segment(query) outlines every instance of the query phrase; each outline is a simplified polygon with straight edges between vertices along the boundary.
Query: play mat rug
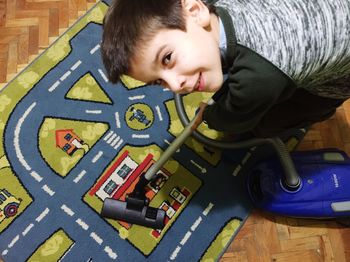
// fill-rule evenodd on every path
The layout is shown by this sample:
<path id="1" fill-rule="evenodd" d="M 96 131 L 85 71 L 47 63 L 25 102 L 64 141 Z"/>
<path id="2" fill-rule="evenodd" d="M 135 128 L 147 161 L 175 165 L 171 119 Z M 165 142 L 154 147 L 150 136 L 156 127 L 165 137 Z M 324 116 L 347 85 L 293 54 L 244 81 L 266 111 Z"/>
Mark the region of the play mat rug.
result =
<path id="1" fill-rule="evenodd" d="M 219 259 L 242 225 L 251 210 L 251 206 L 244 184 L 244 176 L 240 170 L 251 154 L 251 149 L 229 152 L 208 148 L 189 138 L 157 174 L 157 182 L 148 184 L 147 191 L 151 206 L 166 209 L 166 227 L 161 231 L 103 218 L 100 213 L 104 198 L 111 197 L 123 200 L 138 180 L 141 173 L 147 170 L 183 129 L 175 109 L 172 93 L 159 87 L 149 86 L 126 77 L 116 86 L 109 83 L 100 57 L 101 23 L 110 1 L 102 1 L 97 4 L 0 92 L 0 196 L 0 258 L 7 262 L 38 261 L 211 261 Z M 189 117 L 193 116 L 199 102 L 208 98 L 204 93 L 184 97 Z M 201 132 L 214 138 L 222 136 L 202 127 Z"/>

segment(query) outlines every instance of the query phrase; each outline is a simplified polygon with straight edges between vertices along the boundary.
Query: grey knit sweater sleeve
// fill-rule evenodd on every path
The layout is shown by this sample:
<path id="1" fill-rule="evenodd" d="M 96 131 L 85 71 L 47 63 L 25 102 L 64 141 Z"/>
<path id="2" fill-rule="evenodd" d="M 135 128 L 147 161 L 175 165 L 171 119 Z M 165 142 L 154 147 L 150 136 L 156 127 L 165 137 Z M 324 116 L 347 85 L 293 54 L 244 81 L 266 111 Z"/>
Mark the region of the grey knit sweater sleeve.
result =
<path id="1" fill-rule="evenodd" d="M 337 98 L 350 98 L 350 0 L 220 0 L 215 4 L 226 8 L 232 17 L 236 33 L 237 42 L 250 48 L 270 61 L 294 80 L 298 87 L 306 88 L 311 92 L 323 96 Z"/>

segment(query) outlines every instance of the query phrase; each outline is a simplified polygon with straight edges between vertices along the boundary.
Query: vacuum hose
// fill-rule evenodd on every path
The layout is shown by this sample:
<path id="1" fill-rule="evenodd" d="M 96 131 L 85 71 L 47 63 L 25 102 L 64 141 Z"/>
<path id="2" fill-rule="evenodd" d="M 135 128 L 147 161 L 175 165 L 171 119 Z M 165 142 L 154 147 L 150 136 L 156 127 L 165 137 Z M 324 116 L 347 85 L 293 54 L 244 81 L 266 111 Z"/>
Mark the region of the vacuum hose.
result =
<path id="1" fill-rule="evenodd" d="M 276 152 L 281 164 L 285 174 L 285 180 L 281 182 L 285 188 L 290 191 L 296 191 L 300 188 L 301 181 L 290 155 L 285 145 L 281 139 L 277 137 L 269 138 L 254 138 L 242 141 L 236 142 L 227 142 L 219 141 L 209 138 L 194 130 L 192 134 L 193 137 L 200 142 L 208 146 L 221 149 L 237 149 L 248 148 L 265 144 L 268 144 L 272 146 Z M 175 106 L 181 122 L 186 128 L 190 123 L 189 119 L 185 111 L 183 101 L 181 95 L 175 94 L 174 101 L 175 99 Z"/>
<path id="2" fill-rule="evenodd" d="M 236 149 L 247 148 L 269 143 L 276 151 L 285 173 L 285 179 L 281 181 L 281 185 L 290 192 L 294 192 L 298 190 L 301 184 L 300 179 L 295 169 L 294 164 L 283 142 L 278 138 L 268 138 L 262 139 L 256 138 L 238 142 L 227 142 L 217 141 L 204 136 L 198 132 L 193 127 L 196 120 L 195 116 L 190 123 L 184 107 L 181 95 L 175 94 L 175 103 L 177 112 L 181 121 L 184 126 L 184 130 L 170 145 L 164 152 L 158 161 L 153 164 L 140 179 L 135 187 L 133 192 L 127 195 L 125 201 L 108 198 L 105 198 L 101 212 L 103 217 L 119 220 L 134 224 L 138 224 L 143 226 L 161 229 L 165 226 L 165 220 L 166 214 L 163 209 L 154 208 L 149 206 L 149 202 L 145 195 L 144 188 L 147 183 L 152 180 L 154 176 L 166 162 L 185 141 L 189 136 L 193 135 L 196 140 L 211 147 L 223 149 Z"/>

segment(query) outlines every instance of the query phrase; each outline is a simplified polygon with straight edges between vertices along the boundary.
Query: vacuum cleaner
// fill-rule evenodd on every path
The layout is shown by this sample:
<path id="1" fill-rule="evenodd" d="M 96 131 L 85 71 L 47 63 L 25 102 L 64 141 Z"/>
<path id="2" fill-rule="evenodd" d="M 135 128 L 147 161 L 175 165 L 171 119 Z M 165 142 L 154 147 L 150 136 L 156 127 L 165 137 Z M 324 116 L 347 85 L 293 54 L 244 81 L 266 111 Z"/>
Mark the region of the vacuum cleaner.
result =
<path id="1" fill-rule="evenodd" d="M 165 224 L 165 211 L 148 206 L 149 201 L 145 196 L 145 186 L 154 178 L 156 173 L 184 142 L 189 136 L 193 136 L 198 141 L 208 146 L 223 149 L 235 149 L 250 148 L 262 145 L 270 145 L 277 155 L 254 165 L 247 177 L 247 189 L 254 205 L 259 208 L 278 215 L 309 218 L 333 218 L 350 216 L 350 191 L 346 188 L 350 183 L 350 159 L 345 153 L 336 149 L 289 153 L 284 143 L 279 137 L 269 138 L 254 138 L 242 141 L 234 142 L 217 141 L 204 136 L 193 128 L 195 118 L 190 122 L 185 111 L 181 95 L 175 94 L 175 104 L 180 120 L 185 127 L 183 131 L 171 144 L 157 161 L 140 178 L 133 192 L 127 196 L 125 202 L 109 198 L 105 199 L 101 212 L 102 217 L 110 218 L 157 229 L 162 229 Z M 215 94 L 208 104 L 215 102 L 217 96 Z"/>
<path id="2" fill-rule="evenodd" d="M 348 187 L 350 184 L 350 158 L 342 151 L 335 149 L 324 149 L 312 151 L 298 152 L 290 153 L 300 178 L 300 185 L 293 191 L 288 190 L 283 184 L 283 172 L 278 161 L 271 159 L 268 161 L 263 161 L 250 172 L 247 181 L 247 186 L 250 197 L 256 207 L 275 214 L 292 217 L 322 219 L 326 219 L 350 217 L 350 191 Z"/>

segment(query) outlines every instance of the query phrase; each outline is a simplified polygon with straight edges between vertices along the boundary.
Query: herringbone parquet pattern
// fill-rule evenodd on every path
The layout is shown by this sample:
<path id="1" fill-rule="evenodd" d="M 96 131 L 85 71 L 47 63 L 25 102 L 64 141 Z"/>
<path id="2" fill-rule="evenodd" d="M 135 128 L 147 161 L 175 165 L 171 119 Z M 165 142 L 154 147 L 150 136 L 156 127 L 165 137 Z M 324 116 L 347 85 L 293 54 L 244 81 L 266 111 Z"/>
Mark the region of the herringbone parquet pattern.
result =
<path id="1" fill-rule="evenodd" d="M 235 261 L 337 261 L 350 261 L 350 229 L 342 227 L 336 222 L 295 219 L 275 216 L 256 211 L 249 218 L 221 260 L 222 262 Z M 0 89 L 54 40 L 79 17 L 85 13 L 97 0 L 0 0 Z M 328 147 L 334 147 L 342 149 L 350 155 L 350 100 L 337 110 L 336 115 L 327 121 L 318 124 L 312 127 L 299 147 L 300 150 L 314 149 Z"/>
<path id="2" fill-rule="evenodd" d="M 0 88 L 8 81 L 21 69 L 31 61 L 54 40 L 61 33 L 97 1 L 95 0 L 0 0 Z"/>

